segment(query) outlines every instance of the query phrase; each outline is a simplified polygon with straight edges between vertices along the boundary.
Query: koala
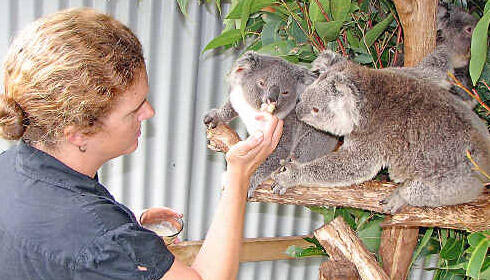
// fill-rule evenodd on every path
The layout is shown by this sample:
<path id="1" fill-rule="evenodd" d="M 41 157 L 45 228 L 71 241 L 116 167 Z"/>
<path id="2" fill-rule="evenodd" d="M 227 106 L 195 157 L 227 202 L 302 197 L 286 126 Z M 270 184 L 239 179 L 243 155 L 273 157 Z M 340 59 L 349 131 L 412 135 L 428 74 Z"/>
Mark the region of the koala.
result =
<path id="1" fill-rule="evenodd" d="M 456 86 L 451 84 L 451 80 L 447 73 L 449 72 L 455 75 L 457 79 L 461 81 L 465 87 L 471 87 L 468 66 L 470 55 L 471 37 L 477 22 L 477 19 L 462 9 L 457 7 L 450 8 L 439 5 L 437 15 L 437 33 L 436 48 L 417 65 L 414 67 L 386 68 L 386 70 L 402 71 L 404 73 L 411 76 L 433 82 L 447 89 L 453 94 L 460 98 L 471 106 L 475 105 L 476 101 L 463 90 Z"/>
<path id="2" fill-rule="evenodd" d="M 275 108 L 273 114 L 284 120 L 283 133 L 276 149 L 257 170 L 250 180 L 249 197 L 253 196 L 253 191 L 275 170 L 280 167 L 281 161 L 286 161 L 292 159 L 302 162 L 310 161 L 333 150 L 337 144 L 337 138 L 323 131 L 318 130 L 298 120 L 294 110 L 300 93 L 316 79 L 315 75 L 306 68 L 289 63 L 280 58 L 258 54 L 254 52 L 247 52 L 236 61 L 228 77 L 230 88 L 228 100 L 219 108 L 213 109 L 204 116 L 204 124 L 212 128 L 221 122 L 227 123 L 238 116 L 244 122 L 249 134 L 253 134 L 261 129 L 261 124 L 254 118 L 260 111 L 262 104 L 273 104 Z"/>
<path id="3" fill-rule="evenodd" d="M 468 202 L 476 198 L 484 188 L 478 172 L 474 171 L 471 163 L 466 157 L 467 150 L 483 170 L 488 172 L 490 164 L 490 135 L 484 124 L 463 101 L 448 93 L 447 89 L 435 86 L 429 82 L 400 73 L 373 69 L 358 65 L 350 61 L 342 60 L 326 68 L 316 81 L 307 87 L 300 96 L 300 100 L 295 109 L 298 119 L 320 130 L 345 136 L 344 143 L 337 152 L 330 153 L 309 162 L 288 162 L 271 175 L 280 194 L 292 186 L 346 186 L 361 183 L 374 177 L 381 168 L 387 167 L 391 178 L 400 185 L 392 194 L 381 202 L 386 212 L 395 213 L 404 205 L 437 207 Z M 336 55 L 329 53 L 323 55 L 322 65 L 327 65 L 332 60 L 324 59 Z"/>

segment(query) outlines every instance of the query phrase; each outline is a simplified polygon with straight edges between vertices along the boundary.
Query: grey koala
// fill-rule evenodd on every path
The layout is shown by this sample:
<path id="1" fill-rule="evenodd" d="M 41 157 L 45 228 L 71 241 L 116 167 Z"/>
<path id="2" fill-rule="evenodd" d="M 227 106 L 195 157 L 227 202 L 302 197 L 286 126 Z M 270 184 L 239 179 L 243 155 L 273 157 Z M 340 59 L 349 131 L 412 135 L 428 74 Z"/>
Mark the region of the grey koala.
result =
<path id="1" fill-rule="evenodd" d="M 428 206 L 432 207 L 464 203 L 472 200 L 480 194 L 484 188 L 481 179 L 466 156 L 466 151 L 470 152 L 473 158 L 483 170 L 488 172 L 490 165 L 490 136 L 484 124 L 462 100 L 449 93 L 447 89 L 435 86 L 429 82 L 399 73 L 367 68 L 345 60 L 341 60 L 324 69 L 320 77 L 303 92 L 296 107 L 296 112 L 299 119 L 321 130 L 345 136 L 344 143 L 338 151 L 305 163 L 289 162 L 272 174 L 280 193 L 293 186 L 346 186 L 363 182 L 374 177 L 382 167 L 388 167 L 390 177 L 401 185 L 388 197 L 382 201 L 385 211 L 394 213 L 407 204 L 415 206 Z M 335 57 L 334 53 L 325 53 L 322 67 L 329 64 L 328 56 Z"/>
<path id="2" fill-rule="evenodd" d="M 453 94 L 457 96 L 473 107 L 477 102 L 463 90 L 451 83 L 447 73 L 449 72 L 455 75 L 457 79 L 461 81 L 466 88 L 471 87 L 468 66 L 470 55 L 471 38 L 477 19 L 462 9 L 457 7 L 451 8 L 439 5 L 437 15 L 437 33 L 436 48 L 417 65 L 415 67 L 387 68 L 388 70 L 393 69 L 418 78 L 433 82 L 447 89 Z"/>
<path id="3" fill-rule="evenodd" d="M 335 148 L 338 142 L 337 138 L 325 132 L 316 129 L 297 120 L 295 109 L 299 94 L 317 78 L 307 68 L 292 64 L 280 58 L 258 54 L 254 52 L 247 52 L 236 61 L 229 75 L 230 95 L 226 103 L 219 108 L 213 109 L 204 116 L 204 123 L 210 127 L 214 127 L 220 122 L 227 123 L 238 116 L 245 124 L 249 134 L 253 134 L 260 129 L 261 124 L 255 120 L 255 116 L 260 110 L 262 104 L 275 104 L 275 110 L 273 114 L 284 121 L 282 137 L 276 149 L 256 171 L 250 182 L 249 197 L 253 196 L 253 191 L 279 167 L 281 162 L 293 159 L 303 162 L 310 161 L 331 151 Z"/>

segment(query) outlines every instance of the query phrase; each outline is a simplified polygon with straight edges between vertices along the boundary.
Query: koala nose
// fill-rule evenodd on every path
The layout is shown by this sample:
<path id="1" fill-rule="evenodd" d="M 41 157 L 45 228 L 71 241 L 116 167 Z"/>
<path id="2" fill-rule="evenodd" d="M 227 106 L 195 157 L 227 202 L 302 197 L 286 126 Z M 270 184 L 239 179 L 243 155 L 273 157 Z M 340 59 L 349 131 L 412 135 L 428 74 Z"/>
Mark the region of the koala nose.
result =
<path id="1" fill-rule="evenodd" d="M 319 109 L 315 107 L 313 107 L 312 110 L 313 113 L 318 113 L 319 111 Z"/>
<path id="2" fill-rule="evenodd" d="M 266 100 L 270 103 L 277 102 L 280 91 L 280 90 L 279 86 L 275 85 L 270 87 L 268 92 L 267 95 Z"/>

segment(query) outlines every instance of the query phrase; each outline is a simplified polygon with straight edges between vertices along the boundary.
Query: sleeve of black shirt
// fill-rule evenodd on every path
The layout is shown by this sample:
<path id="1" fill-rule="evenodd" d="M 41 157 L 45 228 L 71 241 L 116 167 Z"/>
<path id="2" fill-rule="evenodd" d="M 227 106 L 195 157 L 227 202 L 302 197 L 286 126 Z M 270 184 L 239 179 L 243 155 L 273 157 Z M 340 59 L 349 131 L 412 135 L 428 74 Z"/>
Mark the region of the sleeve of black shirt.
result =
<path id="1" fill-rule="evenodd" d="M 162 239 L 154 233 L 144 229 L 132 223 L 128 223 L 109 231 L 98 237 L 80 253 L 77 259 L 73 279 L 81 280 L 90 279 L 96 280 L 109 279 L 133 280 L 138 279 L 150 280 L 161 279 L 173 264 L 174 258 L 173 254 L 167 249 Z"/>

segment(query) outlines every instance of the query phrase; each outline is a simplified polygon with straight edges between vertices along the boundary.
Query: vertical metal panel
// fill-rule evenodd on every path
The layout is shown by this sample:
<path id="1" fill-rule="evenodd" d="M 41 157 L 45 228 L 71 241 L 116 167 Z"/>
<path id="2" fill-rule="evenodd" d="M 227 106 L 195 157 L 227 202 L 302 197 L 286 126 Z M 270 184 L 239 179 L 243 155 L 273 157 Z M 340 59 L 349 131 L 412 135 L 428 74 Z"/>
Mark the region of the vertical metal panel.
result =
<path id="1" fill-rule="evenodd" d="M 187 18 L 182 16 L 174 0 L 20 0 L 2 0 L 3 8 L 0 12 L 0 52 L 5 53 L 14 34 L 38 17 L 66 8 L 91 7 L 110 14 L 128 26 L 136 33 L 143 44 L 150 84 L 150 100 L 157 113 L 153 119 L 144 123 L 138 150 L 130 155 L 115 159 L 104 165 L 99 174 L 102 181 L 118 199 L 137 212 L 150 207 L 163 205 L 174 208 L 184 213 L 186 225 L 183 238 L 187 240 L 202 240 L 211 221 L 219 197 L 221 176 L 225 168 L 224 156 L 210 151 L 206 148 L 205 132 L 202 117 L 209 109 L 219 106 L 225 100 L 227 91 L 226 74 L 237 54 L 230 50 L 220 54 L 215 51 L 200 53 L 205 45 L 221 32 L 222 24 L 213 6 L 198 5 L 196 1 L 191 1 Z M 267 237 L 309 234 L 323 223 L 321 217 L 304 207 L 259 203 L 249 203 L 247 207 L 245 237 Z M 240 280 L 264 279 L 316 279 L 320 258 L 307 260 L 267 262 L 242 264 L 239 275 Z M 412 279 L 429 279 L 426 273 L 420 269 L 412 271 Z M 4 150 L 13 143 L 0 139 L 0 149 Z M 237 122 L 235 126 L 244 137 L 244 126 Z M 223 8 L 225 12 L 229 7 L 226 3 Z M 420 261 L 417 265 L 421 266 L 425 263 Z"/>

